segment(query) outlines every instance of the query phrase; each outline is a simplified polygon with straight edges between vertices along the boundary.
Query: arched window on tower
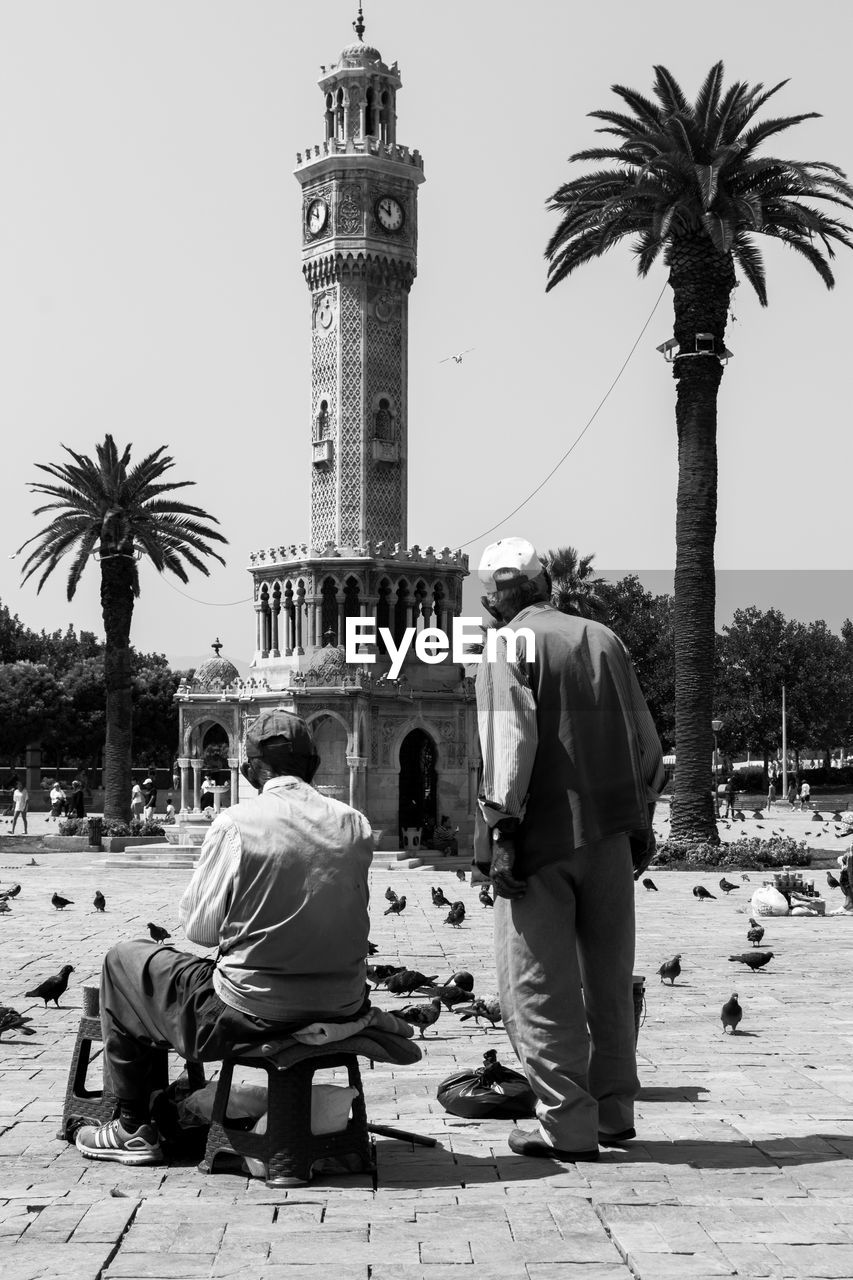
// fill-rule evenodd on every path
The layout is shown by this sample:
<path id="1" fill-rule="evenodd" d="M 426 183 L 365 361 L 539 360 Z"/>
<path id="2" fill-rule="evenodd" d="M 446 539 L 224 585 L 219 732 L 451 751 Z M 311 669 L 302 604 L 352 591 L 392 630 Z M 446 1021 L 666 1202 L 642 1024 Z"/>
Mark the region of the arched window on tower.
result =
<path id="1" fill-rule="evenodd" d="M 330 427 L 328 401 L 322 398 L 315 420 L 314 440 L 319 442 L 330 438 Z"/>
<path id="2" fill-rule="evenodd" d="M 388 398 L 382 397 L 379 402 L 374 418 L 374 439 L 389 442 L 393 441 L 395 437 L 394 416 Z"/>
<path id="3" fill-rule="evenodd" d="M 373 136 L 376 134 L 376 117 L 374 88 L 369 87 L 366 92 L 365 127 L 365 136 Z"/>
<path id="4" fill-rule="evenodd" d="M 382 92 L 381 97 L 380 124 L 379 133 L 383 143 L 389 143 L 393 141 L 393 106 L 389 92 L 387 90 Z"/>
<path id="5" fill-rule="evenodd" d="M 338 140 L 345 141 L 345 122 L 344 95 L 343 88 L 338 88 L 336 96 L 335 123 L 335 135 Z"/>
<path id="6" fill-rule="evenodd" d="M 321 623 L 321 633 L 320 644 L 325 647 L 331 644 L 336 645 L 342 642 L 338 635 L 338 623 L 337 584 L 334 578 L 328 577 L 323 581 L 322 592 Z"/>
<path id="7" fill-rule="evenodd" d="M 332 93 L 327 93 L 325 101 L 326 108 L 325 115 L 325 136 L 327 141 L 333 139 L 335 128 L 334 99 Z"/>

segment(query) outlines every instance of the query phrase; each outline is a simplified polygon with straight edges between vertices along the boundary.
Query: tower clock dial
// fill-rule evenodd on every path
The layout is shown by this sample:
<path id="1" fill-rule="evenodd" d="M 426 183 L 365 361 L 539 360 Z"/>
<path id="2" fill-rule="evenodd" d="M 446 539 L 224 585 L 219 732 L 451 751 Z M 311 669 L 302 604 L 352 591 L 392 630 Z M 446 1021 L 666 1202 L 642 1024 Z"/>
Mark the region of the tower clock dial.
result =
<path id="1" fill-rule="evenodd" d="M 310 235 L 317 236 L 324 230 L 328 220 L 329 210 L 326 201 L 321 198 L 316 198 L 309 203 L 306 213 L 306 226 Z"/>
<path id="2" fill-rule="evenodd" d="M 376 203 L 376 217 L 383 229 L 388 232 L 397 232 L 401 230 L 403 225 L 405 216 L 403 208 L 399 201 L 390 196 L 383 196 Z"/>

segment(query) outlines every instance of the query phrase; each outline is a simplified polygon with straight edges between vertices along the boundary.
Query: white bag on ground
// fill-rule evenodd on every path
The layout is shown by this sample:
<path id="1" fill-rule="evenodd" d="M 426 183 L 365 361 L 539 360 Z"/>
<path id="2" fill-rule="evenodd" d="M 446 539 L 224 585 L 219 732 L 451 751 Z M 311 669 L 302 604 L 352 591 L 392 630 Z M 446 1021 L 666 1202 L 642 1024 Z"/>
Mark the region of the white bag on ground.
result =
<path id="1" fill-rule="evenodd" d="M 314 1136 L 342 1131 L 346 1127 L 352 1102 L 358 1092 L 354 1087 L 323 1084 L 313 1084 L 311 1091 L 311 1131 Z M 256 1177 L 266 1177 L 265 1169 L 262 1162 L 252 1157 L 245 1157 L 244 1162 L 249 1172 Z M 250 1131 L 257 1134 L 265 1134 L 267 1124 L 267 1115 L 265 1110 Z"/>
<path id="2" fill-rule="evenodd" d="M 788 903 L 784 895 L 771 885 L 763 885 L 754 891 L 751 902 L 751 912 L 753 916 L 787 916 L 789 912 Z"/>

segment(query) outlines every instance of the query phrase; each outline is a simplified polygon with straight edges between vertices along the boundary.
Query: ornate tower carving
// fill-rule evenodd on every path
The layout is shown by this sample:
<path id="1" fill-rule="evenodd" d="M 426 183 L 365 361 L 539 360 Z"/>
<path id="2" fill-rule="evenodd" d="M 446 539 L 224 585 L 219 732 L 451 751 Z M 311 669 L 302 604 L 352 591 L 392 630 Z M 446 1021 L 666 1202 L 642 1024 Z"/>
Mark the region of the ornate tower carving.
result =
<path id="1" fill-rule="evenodd" d="M 408 294 L 416 274 L 417 189 L 424 177 L 420 154 L 396 143 L 396 96 L 401 84 L 397 64 L 386 66 L 378 50 L 360 40 L 344 48 L 335 64 L 324 71 L 319 81 L 324 97 L 325 140 L 299 156 L 295 174 L 302 187 L 302 271 L 311 292 L 312 358 L 312 440 L 311 545 L 319 551 L 329 544 L 361 548 L 377 542 L 406 546 Z"/>

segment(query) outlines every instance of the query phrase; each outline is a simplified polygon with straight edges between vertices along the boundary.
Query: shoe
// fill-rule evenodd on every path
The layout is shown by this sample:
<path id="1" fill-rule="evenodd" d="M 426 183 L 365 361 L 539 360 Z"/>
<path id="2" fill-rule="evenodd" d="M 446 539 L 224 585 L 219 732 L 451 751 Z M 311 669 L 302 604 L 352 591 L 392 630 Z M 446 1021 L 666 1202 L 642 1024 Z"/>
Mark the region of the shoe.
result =
<path id="1" fill-rule="evenodd" d="M 546 1142 L 533 1131 L 527 1131 L 516 1128 L 509 1134 L 508 1145 L 515 1154 L 531 1157 L 546 1158 L 568 1162 L 590 1162 L 597 1161 L 599 1157 L 598 1148 L 584 1151 L 573 1151 L 563 1150 L 552 1146 Z"/>
<path id="2" fill-rule="evenodd" d="M 164 1159 L 157 1131 L 152 1125 L 143 1125 L 133 1133 L 128 1133 L 117 1118 L 102 1125 L 85 1125 L 76 1134 L 76 1146 L 85 1157 L 116 1162 L 129 1165 L 149 1165 L 162 1163 Z"/>
<path id="3" fill-rule="evenodd" d="M 598 1138 L 599 1145 L 605 1147 L 622 1145 L 632 1139 L 636 1138 L 636 1130 L 632 1127 L 613 1134 L 599 1133 Z"/>

